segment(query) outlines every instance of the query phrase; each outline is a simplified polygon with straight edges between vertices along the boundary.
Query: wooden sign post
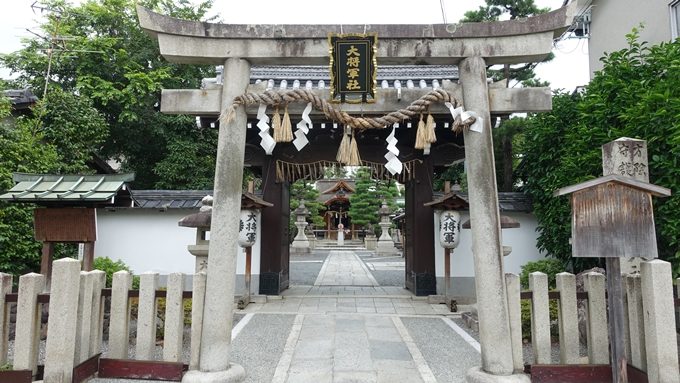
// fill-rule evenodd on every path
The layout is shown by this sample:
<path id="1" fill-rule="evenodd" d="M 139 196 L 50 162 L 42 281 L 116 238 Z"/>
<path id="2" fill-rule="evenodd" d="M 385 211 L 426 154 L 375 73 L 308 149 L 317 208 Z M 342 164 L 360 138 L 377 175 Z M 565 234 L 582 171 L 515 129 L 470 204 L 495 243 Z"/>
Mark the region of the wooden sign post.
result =
<path id="1" fill-rule="evenodd" d="M 571 193 L 572 217 L 572 256 L 577 257 L 606 257 L 607 295 L 609 315 L 609 337 L 611 344 L 611 364 L 613 381 L 619 383 L 627 383 L 627 361 L 624 341 L 625 337 L 623 295 L 620 259 L 634 257 L 657 258 L 657 249 L 651 196 L 670 196 L 670 190 L 648 183 L 648 172 L 646 142 L 642 140 L 621 138 L 602 146 L 603 160 L 603 177 L 560 189 L 553 194 L 557 196 Z"/>

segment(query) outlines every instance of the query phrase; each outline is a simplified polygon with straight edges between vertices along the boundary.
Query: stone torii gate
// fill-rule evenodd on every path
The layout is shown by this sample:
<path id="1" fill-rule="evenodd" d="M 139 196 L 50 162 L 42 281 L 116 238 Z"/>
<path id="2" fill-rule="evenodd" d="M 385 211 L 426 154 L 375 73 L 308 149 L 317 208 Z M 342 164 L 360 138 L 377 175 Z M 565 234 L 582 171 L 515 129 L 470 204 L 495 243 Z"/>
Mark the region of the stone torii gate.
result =
<path id="1" fill-rule="evenodd" d="M 512 345 L 503 270 L 499 212 L 490 121 L 490 113 L 510 113 L 520 111 L 541 111 L 550 109 L 550 91 L 546 88 L 524 89 L 488 88 L 486 66 L 496 64 L 513 64 L 540 61 L 550 53 L 553 40 L 571 25 L 576 8 L 574 3 L 555 11 L 527 19 L 499 22 L 440 25 L 238 25 L 204 23 L 175 19 L 137 7 L 141 27 L 157 38 L 162 56 L 174 63 L 224 65 L 224 80 L 221 89 L 203 90 L 163 91 L 163 108 L 165 112 L 223 115 L 237 96 L 247 92 L 262 92 L 264 86 L 249 85 L 250 65 L 328 65 L 327 33 L 350 33 L 377 32 L 379 39 L 377 60 L 379 64 L 458 64 L 461 84 L 446 84 L 447 91 L 462 100 L 467 110 L 475 111 L 484 123 L 482 133 L 466 131 L 464 135 L 468 183 L 476 286 L 479 320 L 482 367 L 468 371 L 468 382 L 529 382 L 528 378 L 513 366 L 521 366 L 521 361 L 514 361 L 512 349 L 521 345 Z M 245 375 L 244 368 L 229 362 L 233 304 L 234 288 L 237 250 L 238 226 L 240 202 L 245 148 L 247 114 L 254 115 L 256 108 L 236 108 L 234 119 L 220 119 L 209 259 L 199 371 L 189 371 L 182 380 L 187 383 L 228 382 L 241 381 Z M 379 96 L 375 104 L 343 105 L 343 111 L 379 115 L 398 109 L 395 102 Z M 418 89 L 403 89 L 403 99 L 416 99 L 425 92 Z M 319 97 L 329 99 L 328 89 L 314 89 Z M 447 112 L 442 105 L 432 105 L 432 114 Z"/>

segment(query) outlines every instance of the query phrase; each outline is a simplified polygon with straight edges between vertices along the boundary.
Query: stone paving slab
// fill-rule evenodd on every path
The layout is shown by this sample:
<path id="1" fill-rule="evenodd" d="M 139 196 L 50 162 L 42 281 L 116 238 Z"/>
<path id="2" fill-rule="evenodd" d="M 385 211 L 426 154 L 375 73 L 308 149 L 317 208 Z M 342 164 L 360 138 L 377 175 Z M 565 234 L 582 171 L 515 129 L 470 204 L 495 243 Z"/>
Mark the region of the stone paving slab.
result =
<path id="1" fill-rule="evenodd" d="M 366 266 L 358 256 L 353 251 L 331 251 L 324 263 L 314 284 L 316 286 L 378 286 L 377 282 Z"/>

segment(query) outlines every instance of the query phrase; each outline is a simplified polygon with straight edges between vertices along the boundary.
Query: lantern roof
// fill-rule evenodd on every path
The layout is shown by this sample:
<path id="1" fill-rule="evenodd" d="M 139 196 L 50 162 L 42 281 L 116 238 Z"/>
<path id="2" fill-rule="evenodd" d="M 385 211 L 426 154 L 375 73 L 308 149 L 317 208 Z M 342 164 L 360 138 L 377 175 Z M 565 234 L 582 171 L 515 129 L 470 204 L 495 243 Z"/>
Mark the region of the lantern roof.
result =
<path id="1" fill-rule="evenodd" d="M 671 195 L 671 190 L 667 188 L 642 181 L 637 180 L 632 178 L 618 175 L 609 175 L 558 189 L 552 194 L 555 196 L 560 196 L 569 194 L 588 189 L 594 188 L 607 183 L 617 183 L 652 195 L 658 197 L 667 197 Z"/>
<path id="2" fill-rule="evenodd" d="M 208 205 L 203 205 L 200 212 L 188 215 L 179 220 L 178 225 L 183 227 L 204 228 L 209 228 L 211 224 L 212 208 Z M 243 192 L 241 200 L 241 209 L 259 209 L 273 206 L 273 204 L 266 201 L 249 192 Z"/>
<path id="3" fill-rule="evenodd" d="M 454 192 L 450 192 L 436 198 L 432 201 L 424 203 L 423 206 L 427 207 L 431 207 L 435 209 L 454 210 L 468 209 L 469 205 L 468 200 L 462 196 Z"/>

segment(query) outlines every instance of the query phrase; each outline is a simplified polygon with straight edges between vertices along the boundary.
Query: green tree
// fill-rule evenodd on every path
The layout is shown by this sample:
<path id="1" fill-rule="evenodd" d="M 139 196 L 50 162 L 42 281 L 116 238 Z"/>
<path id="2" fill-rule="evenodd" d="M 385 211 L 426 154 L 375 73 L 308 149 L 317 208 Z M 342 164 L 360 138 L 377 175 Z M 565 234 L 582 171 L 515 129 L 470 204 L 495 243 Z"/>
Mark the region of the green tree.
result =
<path id="1" fill-rule="evenodd" d="M 648 141 L 650 182 L 669 188 L 674 194 L 668 199 L 654 199 L 654 209 L 660 257 L 673 262 L 677 273 L 680 262 L 680 218 L 677 213 L 680 208 L 680 129 L 680 74 L 680 40 L 650 47 L 638 41 L 637 30 L 627 36 L 629 47 L 603 57 L 604 68 L 596 73 L 583 96 L 560 94 L 553 97 L 553 112 L 532 116 L 527 121 L 524 175 L 526 191 L 533 197 L 535 213 L 539 221 L 539 246 L 550 255 L 566 260 L 572 258 L 569 244 L 571 211 L 566 198 L 551 197 L 551 193 L 556 189 L 602 175 L 600 146 L 619 137 L 637 137 Z M 574 260 L 578 269 L 580 260 Z"/>
<path id="2" fill-rule="evenodd" d="M 104 118 L 92 105 L 91 101 L 87 97 L 65 92 L 58 88 L 54 88 L 48 93 L 46 98 L 40 101 L 33 112 L 36 116 L 32 119 L 42 134 L 43 140 L 55 147 L 58 157 L 58 166 L 56 171 L 60 173 L 80 173 L 88 171 L 88 165 L 94 154 L 100 150 L 108 134 L 108 127 Z"/>
<path id="3" fill-rule="evenodd" d="M 295 221 L 296 217 L 294 216 L 293 211 L 298 208 L 300 200 L 303 200 L 306 207 L 310 213 L 309 221 L 314 225 L 319 227 L 323 226 L 324 221 L 322 215 L 326 209 L 322 203 L 318 201 L 319 191 L 314 188 L 314 183 L 304 179 L 300 179 L 290 185 L 290 198 L 291 220 Z"/>
<path id="4" fill-rule="evenodd" d="M 393 180 L 387 181 L 375 180 L 371 178 L 371 174 L 369 169 L 364 167 L 359 167 L 355 174 L 355 192 L 350 197 L 350 204 L 349 214 L 353 224 L 359 227 L 365 227 L 370 224 L 375 226 L 379 221 L 378 209 L 381 207 L 382 202 L 385 201 L 390 209 L 393 211 L 397 208 L 395 199 L 398 195 L 398 191 Z"/>
<path id="5" fill-rule="evenodd" d="M 27 117 L 20 117 L 15 120 L 10 117 L 10 104 L 7 98 L 0 96 L 0 154 L 0 191 L 9 190 L 13 185 L 12 172 L 28 172 L 37 173 L 54 171 L 58 165 L 58 155 L 54 146 L 45 142 L 43 132 L 36 128 L 36 121 Z M 33 239 L 33 207 L 22 204 L 16 204 L 0 201 L 0 270 L 16 275 L 39 270 L 41 244 Z"/>
<path id="6" fill-rule="evenodd" d="M 47 67 L 51 67 L 47 83 L 62 88 L 65 92 L 87 97 L 104 117 L 108 126 L 108 136 L 98 152 L 105 158 L 115 158 L 121 160 L 124 169 L 138 173 L 135 184 L 138 188 L 153 187 L 157 184 L 177 188 L 190 187 L 192 180 L 178 178 L 179 168 L 186 174 L 202 174 L 203 160 L 185 161 L 173 168 L 172 161 L 179 161 L 203 152 L 203 142 L 184 139 L 188 135 L 196 138 L 194 119 L 180 116 L 164 116 L 158 111 L 161 88 L 199 88 L 201 78 L 214 74 L 214 68 L 171 64 L 161 57 L 157 45 L 138 25 L 134 0 L 89 0 L 74 6 L 62 0 L 45 0 L 44 5 L 50 11 L 41 27 L 44 36 L 27 40 L 24 49 L 0 58 L 0 63 L 18 74 L 17 83 L 30 88 L 42 95 L 46 81 Z M 202 19 L 211 4 L 210 0 L 193 5 L 187 0 L 140 0 L 139 4 L 168 15 L 194 20 Z M 174 144 L 184 138 L 183 145 Z M 168 169 L 168 180 L 164 178 Z"/>

